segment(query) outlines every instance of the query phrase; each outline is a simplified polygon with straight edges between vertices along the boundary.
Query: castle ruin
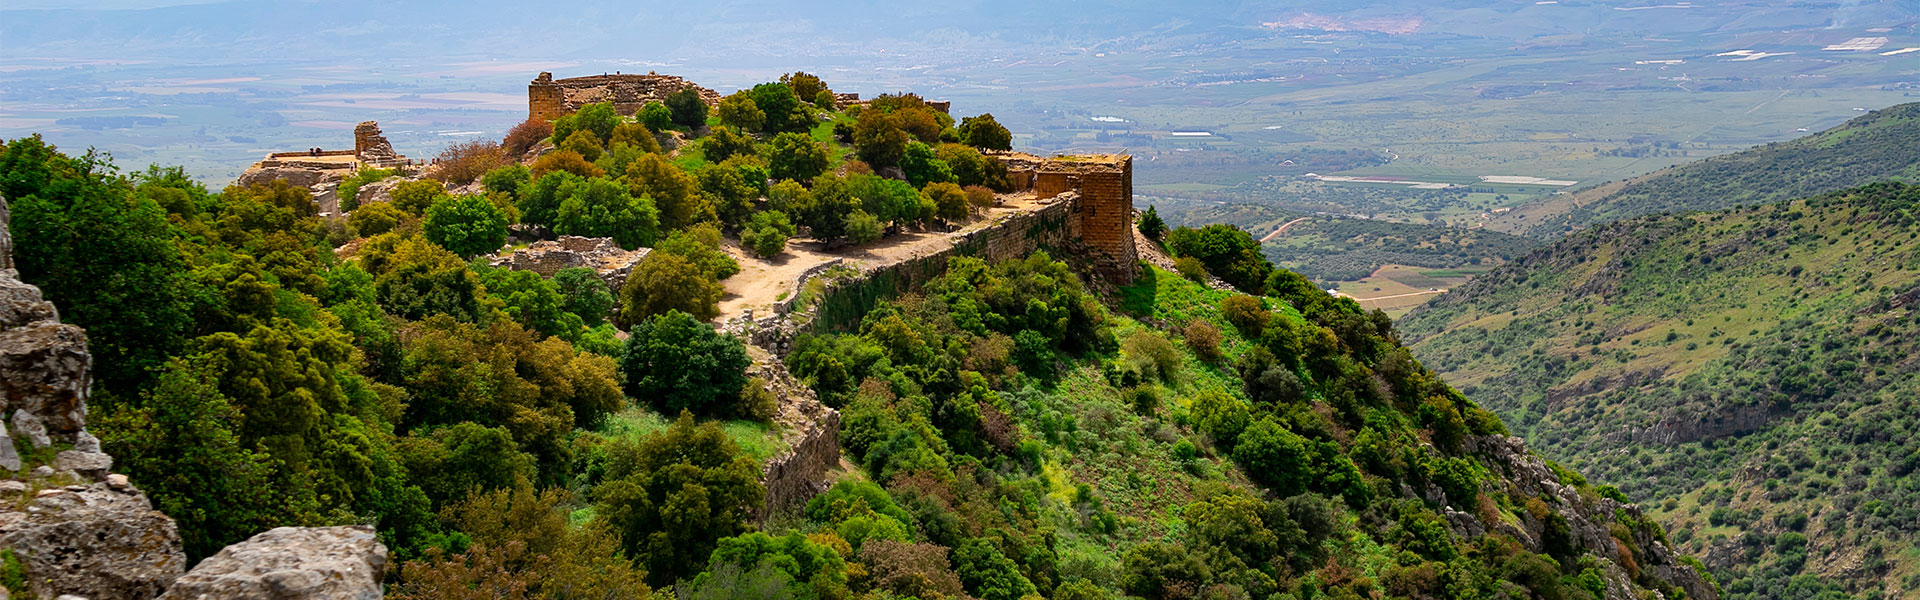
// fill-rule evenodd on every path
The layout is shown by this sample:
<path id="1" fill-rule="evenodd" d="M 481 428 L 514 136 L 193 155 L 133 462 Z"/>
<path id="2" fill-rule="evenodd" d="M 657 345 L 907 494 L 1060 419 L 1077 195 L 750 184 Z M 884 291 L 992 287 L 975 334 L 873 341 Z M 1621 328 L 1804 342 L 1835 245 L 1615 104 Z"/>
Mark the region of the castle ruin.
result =
<path id="1" fill-rule="evenodd" d="M 1070 193 L 1074 195 L 1068 225 L 1074 239 L 1087 250 L 1088 257 L 1102 274 L 1122 285 L 1132 282 L 1137 272 L 1138 252 L 1133 238 L 1132 173 L 1132 157 L 1128 155 L 1066 155 L 1047 158 L 1017 152 L 989 152 L 991 156 L 1007 167 L 1009 178 L 1017 191 L 1031 191 L 1037 199 L 1055 198 Z"/>
<path id="2" fill-rule="evenodd" d="M 554 79 L 550 72 L 541 72 L 528 86 L 529 108 L 528 119 L 550 121 L 577 111 L 588 103 L 611 102 L 619 114 L 629 116 L 634 115 L 649 102 L 664 102 L 668 95 L 686 89 L 694 89 L 709 106 L 717 105 L 721 96 L 713 90 L 696 85 L 678 76 L 662 75 L 651 72 L 645 75 L 631 74 L 616 74 Z"/>

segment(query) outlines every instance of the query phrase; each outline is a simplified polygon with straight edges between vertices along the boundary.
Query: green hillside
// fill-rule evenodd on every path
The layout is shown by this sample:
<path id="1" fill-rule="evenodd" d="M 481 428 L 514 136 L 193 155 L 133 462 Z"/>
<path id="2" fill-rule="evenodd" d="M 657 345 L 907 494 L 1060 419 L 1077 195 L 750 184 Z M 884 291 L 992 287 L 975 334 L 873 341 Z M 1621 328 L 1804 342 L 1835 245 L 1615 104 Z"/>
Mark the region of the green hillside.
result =
<path id="1" fill-rule="evenodd" d="M 1716 569 L 1732 598 L 1810 597 L 1821 579 L 1866 597 L 1914 597 L 1920 593 L 1920 445 L 1912 434 L 1920 425 L 1920 186 L 1882 183 L 1802 200 L 1716 212 L 1644 217 L 1594 227 L 1486 274 L 1417 310 L 1400 324 L 1418 354 L 1469 395 L 1495 410 L 1543 451 L 1651 503 L 1682 551 L 1702 556 Z"/>
<path id="2" fill-rule="evenodd" d="M 1600 186 L 1569 195 L 1549 197 L 1507 213 L 1490 224 L 1491 228 L 1547 239 L 1599 223 L 1653 213 L 1722 209 L 1805 197 L 1882 180 L 1920 181 L 1920 103 L 1908 103 L 1870 112 L 1834 128 L 1787 142 L 1768 144 L 1740 152 L 1667 168 L 1635 179 Z"/>
<path id="3" fill-rule="evenodd" d="M 1531 238 L 1483 229 L 1456 227 L 1427 223 L 1408 223 L 1292 212 L 1270 205 L 1244 203 L 1206 204 L 1183 210 L 1160 210 L 1172 224 L 1196 226 L 1217 223 L 1229 224 L 1247 230 L 1258 239 L 1291 222 L 1285 232 L 1262 243 L 1262 252 L 1270 261 L 1320 282 L 1361 280 L 1385 264 L 1397 264 L 1438 269 L 1496 265 L 1517 258 L 1541 242 Z"/>

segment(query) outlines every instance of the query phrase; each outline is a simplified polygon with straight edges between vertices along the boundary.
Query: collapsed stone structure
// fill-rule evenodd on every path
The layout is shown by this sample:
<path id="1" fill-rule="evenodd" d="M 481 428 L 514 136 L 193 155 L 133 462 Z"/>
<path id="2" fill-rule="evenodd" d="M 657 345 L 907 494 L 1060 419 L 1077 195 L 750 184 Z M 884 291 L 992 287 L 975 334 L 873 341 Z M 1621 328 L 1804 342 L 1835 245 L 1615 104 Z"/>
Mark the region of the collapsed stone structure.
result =
<path id="1" fill-rule="evenodd" d="M 621 247 L 610 238 L 593 238 L 574 236 L 561 236 L 556 240 L 536 242 L 524 249 L 509 251 L 493 257 L 490 261 L 492 267 L 535 272 L 548 278 L 562 269 L 577 267 L 593 268 L 607 283 L 610 290 L 617 292 L 630 274 L 633 266 L 650 253 L 650 248 L 627 250 Z"/>
<path id="2" fill-rule="evenodd" d="M 649 102 L 664 102 L 668 95 L 686 89 L 694 89 L 709 106 L 717 105 L 721 95 L 713 90 L 696 85 L 680 77 L 650 72 L 646 75 L 632 74 L 608 74 L 559 79 L 554 79 L 550 72 L 542 72 L 528 85 L 529 107 L 528 119 L 550 121 L 575 112 L 589 103 L 611 102 L 618 114 L 632 116 Z"/>
<path id="3" fill-rule="evenodd" d="M 338 213 L 338 199 L 334 196 L 339 182 L 360 168 L 402 168 L 415 166 L 417 162 L 395 152 L 375 121 L 363 121 L 354 128 L 354 150 L 334 150 L 312 149 L 305 151 L 272 153 L 244 171 L 236 181 L 238 185 L 247 186 L 281 179 L 294 186 L 308 188 L 320 205 L 321 213 Z"/>

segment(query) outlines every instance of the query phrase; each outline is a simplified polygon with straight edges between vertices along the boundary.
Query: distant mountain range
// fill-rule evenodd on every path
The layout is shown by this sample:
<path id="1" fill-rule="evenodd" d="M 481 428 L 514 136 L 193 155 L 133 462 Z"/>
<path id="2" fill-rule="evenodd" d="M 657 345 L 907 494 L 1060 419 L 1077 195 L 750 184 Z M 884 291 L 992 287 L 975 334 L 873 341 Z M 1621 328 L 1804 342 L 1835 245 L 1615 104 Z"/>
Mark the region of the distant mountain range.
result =
<path id="1" fill-rule="evenodd" d="M 853 53 L 943 52 L 1037 45 L 1084 50 L 1103 44 L 1132 49 L 1162 47 L 1173 40 L 1194 44 L 1304 29 L 1469 36 L 1526 40 L 1538 37 L 1628 32 L 1675 35 L 1732 33 L 1909 20 L 1920 14 L 1920 7 L 1910 0 L 1799 3 L 1778 6 L 1665 4 L 1636 0 L 1566 3 L 1519 1 L 1489 3 L 1460 0 L 1425 2 L 1290 1 L 1251 3 L 1211 0 L 1171 3 L 1137 0 L 1030 3 L 1010 0 L 962 0 L 926 5 L 874 1 L 801 3 L 763 0 L 625 5 L 582 3 L 538 8 L 521 2 L 436 0 L 400 3 L 359 0 L 235 1 L 156 7 L 140 2 L 81 2 L 73 8 L 0 9 L 0 37 L 13 57 L 214 59 L 231 57 L 294 58 L 317 53 L 345 57 L 476 55 L 496 58 L 685 57 L 720 54 L 785 58 Z"/>

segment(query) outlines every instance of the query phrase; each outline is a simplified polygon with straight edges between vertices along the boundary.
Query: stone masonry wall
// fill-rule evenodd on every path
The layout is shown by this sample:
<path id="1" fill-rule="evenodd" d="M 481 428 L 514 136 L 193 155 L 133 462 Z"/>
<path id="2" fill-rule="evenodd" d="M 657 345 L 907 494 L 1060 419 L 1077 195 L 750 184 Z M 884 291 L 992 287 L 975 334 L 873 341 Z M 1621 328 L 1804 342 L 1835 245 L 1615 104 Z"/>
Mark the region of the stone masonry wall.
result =
<path id="1" fill-rule="evenodd" d="M 586 104 L 610 101 L 620 115 L 633 115 L 649 102 L 664 101 L 667 96 L 684 89 L 695 89 L 709 106 L 717 105 L 720 96 L 717 92 L 697 85 L 677 76 L 653 74 L 620 74 L 588 76 L 553 80 L 551 73 L 543 72 L 529 84 L 529 120 L 542 120 L 551 121 L 576 111 Z"/>

